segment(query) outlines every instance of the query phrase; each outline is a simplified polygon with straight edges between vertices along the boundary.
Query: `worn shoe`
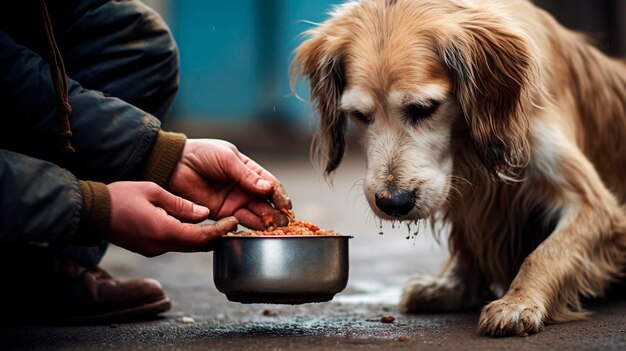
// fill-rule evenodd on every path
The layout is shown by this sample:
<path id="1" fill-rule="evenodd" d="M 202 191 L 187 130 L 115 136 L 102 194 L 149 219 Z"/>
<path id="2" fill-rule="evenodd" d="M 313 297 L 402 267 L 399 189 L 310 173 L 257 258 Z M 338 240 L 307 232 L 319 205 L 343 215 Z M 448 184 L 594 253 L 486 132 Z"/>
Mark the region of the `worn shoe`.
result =
<path id="1" fill-rule="evenodd" d="M 14 286 L 19 293 L 14 297 L 13 306 L 18 308 L 30 318 L 52 322 L 79 324 L 95 324 L 143 320 L 153 318 L 159 314 L 171 309 L 171 302 L 165 295 L 161 285 L 154 279 L 141 279 L 124 282 L 117 281 L 101 268 L 90 269 L 76 262 L 65 259 L 56 259 L 48 264 L 43 275 L 40 271 L 27 276 L 18 277 L 14 282 L 21 285 Z"/>

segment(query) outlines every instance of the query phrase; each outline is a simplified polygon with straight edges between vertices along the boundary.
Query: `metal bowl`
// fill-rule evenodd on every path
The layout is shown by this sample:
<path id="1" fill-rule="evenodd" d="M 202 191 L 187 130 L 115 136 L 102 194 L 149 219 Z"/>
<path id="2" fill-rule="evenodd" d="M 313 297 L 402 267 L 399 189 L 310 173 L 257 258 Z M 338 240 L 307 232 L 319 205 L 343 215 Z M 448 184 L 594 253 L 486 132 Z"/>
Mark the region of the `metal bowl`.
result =
<path id="1" fill-rule="evenodd" d="M 299 304 L 313 302 L 322 302 L 331 300 L 335 294 L 343 290 L 347 285 L 349 267 L 348 252 L 348 240 L 352 236 L 330 235 L 328 236 L 227 236 L 219 238 L 214 253 L 213 270 L 214 283 L 218 290 L 226 295 L 228 300 L 243 303 Z"/>

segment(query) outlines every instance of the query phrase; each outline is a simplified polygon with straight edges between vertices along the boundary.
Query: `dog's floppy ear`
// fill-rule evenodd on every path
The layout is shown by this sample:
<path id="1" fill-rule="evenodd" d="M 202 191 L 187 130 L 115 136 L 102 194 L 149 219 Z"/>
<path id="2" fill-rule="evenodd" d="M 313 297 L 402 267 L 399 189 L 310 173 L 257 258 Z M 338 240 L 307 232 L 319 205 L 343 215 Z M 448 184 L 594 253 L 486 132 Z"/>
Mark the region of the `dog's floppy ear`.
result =
<path id="1" fill-rule="evenodd" d="M 469 128 L 475 148 L 481 160 L 490 173 L 495 176 L 514 175 L 519 168 L 527 165 L 530 151 L 528 140 L 529 123 L 527 114 L 532 104 L 529 94 L 533 78 L 535 66 L 529 41 L 519 34 L 519 32 L 503 19 L 485 14 L 474 13 L 460 25 L 460 30 L 446 35 L 446 39 L 440 46 L 440 54 L 448 70 L 453 82 L 455 96 L 460 105 Z"/>
<path id="2" fill-rule="evenodd" d="M 310 97 L 321 119 L 319 129 L 314 142 L 322 162 L 325 163 L 325 175 L 329 176 L 340 164 L 346 147 L 345 138 L 347 119 L 346 115 L 339 109 L 340 99 L 345 86 L 345 80 L 343 62 L 336 42 L 332 44 L 326 35 L 316 30 L 308 31 L 310 38 L 301 44 L 295 51 L 295 57 L 291 68 L 292 88 L 295 92 L 295 79 L 298 75 L 308 78 L 310 89 Z"/>

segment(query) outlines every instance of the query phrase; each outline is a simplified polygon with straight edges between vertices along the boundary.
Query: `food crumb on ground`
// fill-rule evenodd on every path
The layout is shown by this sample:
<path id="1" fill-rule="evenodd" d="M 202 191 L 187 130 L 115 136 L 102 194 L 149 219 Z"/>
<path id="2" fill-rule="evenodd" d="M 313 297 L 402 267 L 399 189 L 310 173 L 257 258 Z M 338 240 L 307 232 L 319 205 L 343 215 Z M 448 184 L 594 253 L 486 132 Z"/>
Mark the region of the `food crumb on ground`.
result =
<path id="1" fill-rule="evenodd" d="M 273 317 L 274 317 L 278 315 L 277 312 L 273 311 L 274 310 L 265 309 L 262 314 L 264 315 L 262 316 Z"/>
<path id="2" fill-rule="evenodd" d="M 398 341 L 403 342 L 404 342 L 408 340 L 408 337 L 404 335 L 402 335 L 398 337 Z"/>
<path id="3" fill-rule="evenodd" d="M 395 321 L 395 317 L 394 317 L 390 315 L 386 315 L 380 318 L 380 320 L 381 323 L 391 323 Z"/>
<path id="4" fill-rule="evenodd" d="M 195 320 L 193 318 L 185 316 L 184 316 L 180 318 L 179 321 L 184 324 L 191 324 L 195 322 Z"/>

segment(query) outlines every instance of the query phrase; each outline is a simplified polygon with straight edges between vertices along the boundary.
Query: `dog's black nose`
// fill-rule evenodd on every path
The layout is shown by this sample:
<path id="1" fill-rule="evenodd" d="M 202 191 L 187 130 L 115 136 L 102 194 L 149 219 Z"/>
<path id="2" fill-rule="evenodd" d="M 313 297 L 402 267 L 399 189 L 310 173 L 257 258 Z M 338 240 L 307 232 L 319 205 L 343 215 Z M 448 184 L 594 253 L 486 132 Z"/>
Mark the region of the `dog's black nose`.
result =
<path id="1" fill-rule="evenodd" d="M 416 198 L 415 193 L 411 191 L 395 189 L 378 193 L 375 194 L 377 207 L 382 211 L 391 216 L 399 217 L 408 214 L 414 206 Z"/>

